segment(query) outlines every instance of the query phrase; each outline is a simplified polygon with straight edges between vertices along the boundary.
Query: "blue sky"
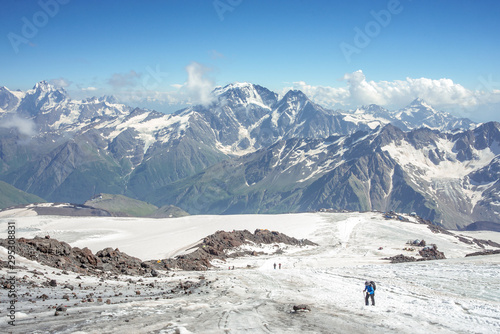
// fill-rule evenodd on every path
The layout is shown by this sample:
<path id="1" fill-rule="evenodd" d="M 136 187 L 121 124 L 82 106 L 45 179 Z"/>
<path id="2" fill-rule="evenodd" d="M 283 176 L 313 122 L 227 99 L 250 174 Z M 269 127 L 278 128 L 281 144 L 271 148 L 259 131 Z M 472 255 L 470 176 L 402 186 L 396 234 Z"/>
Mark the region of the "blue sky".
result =
<path id="1" fill-rule="evenodd" d="M 132 95 L 136 103 L 145 98 L 161 100 L 171 103 L 195 102 L 197 94 L 191 94 L 193 89 L 207 89 L 237 81 L 257 83 L 280 93 L 290 88 L 299 88 L 319 103 L 333 107 L 353 107 L 361 104 L 376 103 L 391 107 L 400 107 L 419 95 L 437 107 L 468 117 L 495 119 L 500 101 L 500 1 L 408 1 L 315 1 L 281 0 L 134 1 L 52 0 L 30 1 L 4 0 L 0 6 L 0 86 L 25 90 L 42 80 L 49 80 L 62 86 L 75 97 L 109 94 L 125 97 Z"/>

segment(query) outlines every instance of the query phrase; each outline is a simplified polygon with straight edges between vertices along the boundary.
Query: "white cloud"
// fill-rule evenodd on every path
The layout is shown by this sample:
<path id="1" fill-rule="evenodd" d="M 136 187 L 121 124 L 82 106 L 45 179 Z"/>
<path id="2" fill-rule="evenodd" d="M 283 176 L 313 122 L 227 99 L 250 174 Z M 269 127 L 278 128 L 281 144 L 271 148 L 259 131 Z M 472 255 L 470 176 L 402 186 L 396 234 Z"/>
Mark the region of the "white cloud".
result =
<path id="1" fill-rule="evenodd" d="M 385 106 L 400 106 L 408 103 L 418 97 L 423 99 L 432 105 L 437 106 L 456 105 L 465 106 L 475 104 L 474 96 L 474 92 L 468 90 L 461 85 L 455 83 L 450 79 L 445 78 L 436 80 L 425 78 L 414 79 L 409 77 L 405 80 L 385 81 L 367 81 L 365 76 L 361 70 L 355 72 L 345 74 L 343 79 L 348 85 L 350 103 L 354 105 L 367 104 L 373 103 Z"/>
<path id="2" fill-rule="evenodd" d="M 35 123 L 32 121 L 34 120 L 22 118 L 17 115 L 12 115 L 14 116 L 10 117 L 1 120 L 3 121 L 0 123 L 0 127 L 7 128 L 16 128 L 19 132 L 19 133 L 24 135 L 31 136 L 35 135 L 36 131 L 35 130 Z"/>
<path id="3" fill-rule="evenodd" d="M 500 83 L 495 82 L 491 77 L 479 77 L 476 89 L 468 89 L 448 78 L 435 79 L 423 78 L 407 78 L 403 80 L 385 81 L 368 81 L 363 71 L 359 70 L 352 73 L 347 73 L 340 79 L 337 87 L 312 85 L 302 81 L 294 82 L 291 86 L 283 88 L 279 93 L 283 95 L 290 89 L 297 89 L 302 91 L 312 100 L 321 105 L 330 108 L 354 109 L 359 106 L 369 104 L 377 104 L 390 109 L 396 109 L 404 107 L 417 97 L 421 98 L 438 110 L 444 110 L 461 117 L 466 117 L 479 121 L 500 120 Z M 123 74 L 116 73 L 107 81 L 116 89 L 105 94 L 115 94 L 120 101 L 135 106 L 150 106 L 154 103 L 159 106 L 169 106 L 170 110 L 174 109 L 176 104 L 180 108 L 190 104 L 210 104 L 213 99 L 212 92 L 215 86 L 214 82 L 208 75 L 211 69 L 195 61 L 186 66 L 187 79 L 183 84 L 173 83 L 167 85 L 168 90 L 153 89 L 140 84 L 142 75 L 134 71 Z M 81 88 L 80 92 L 97 91 L 96 87 Z"/>
<path id="4" fill-rule="evenodd" d="M 341 80 L 347 84 L 343 87 L 330 87 L 309 85 L 304 82 L 294 82 L 292 87 L 287 87 L 284 91 L 291 89 L 300 89 L 314 101 L 327 107 L 342 106 L 350 108 L 368 104 L 376 104 L 390 108 L 399 108 L 405 106 L 417 97 L 421 98 L 437 109 L 453 112 L 459 116 L 481 118 L 487 120 L 498 119 L 498 117 L 488 110 L 497 110 L 500 105 L 500 89 L 495 89 L 498 85 L 490 79 L 479 78 L 477 89 L 473 90 L 466 88 L 450 79 L 408 78 L 404 80 L 386 81 L 368 81 L 362 70 L 351 73 L 346 73 Z M 483 111 L 483 115 L 477 115 L 478 111 Z"/>
<path id="5" fill-rule="evenodd" d="M 187 80 L 182 84 L 170 84 L 171 91 L 164 90 L 152 89 L 143 85 L 132 85 L 140 75 L 132 71 L 126 75 L 118 74 L 114 74 L 112 78 L 115 87 L 121 89 L 112 93 L 116 95 L 119 100 L 134 106 L 151 106 L 153 102 L 158 105 L 169 105 L 167 106 L 179 105 L 180 108 L 190 104 L 199 104 L 206 105 L 211 103 L 213 98 L 212 93 L 215 86 L 215 82 L 206 75 L 211 69 L 203 65 L 196 62 L 191 62 L 185 69 L 187 73 Z"/>
<path id="6" fill-rule="evenodd" d="M 72 82 L 62 77 L 58 77 L 60 78 L 57 78 L 49 80 L 49 83 L 57 87 L 64 88 L 69 87 L 72 83 Z"/>
<path id="7" fill-rule="evenodd" d="M 305 94 L 311 99 L 317 103 L 324 106 L 344 105 L 347 100 L 349 96 L 349 91 L 345 88 L 337 88 L 325 86 L 314 86 L 307 84 L 303 81 L 294 82 L 292 87 L 287 87 L 282 90 L 281 95 L 284 95 L 288 90 L 292 89 L 297 90 L 301 90 Z"/>
<path id="8" fill-rule="evenodd" d="M 180 90 L 186 93 L 188 100 L 192 103 L 204 104 L 205 105 L 210 103 L 213 99 L 212 92 L 215 86 L 214 81 L 207 77 L 207 74 L 210 70 L 210 68 L 196 62 L 191 62 L 186 68 L 187 73 L 188 77 L 186 82 Z"/>
<path id="9" fill-rule="evenodd" d="M 88 87 L 81 88 L 82 91 L 95 91 L 98 89 L 95 87 L 90 87 L 92 86 Z"/>

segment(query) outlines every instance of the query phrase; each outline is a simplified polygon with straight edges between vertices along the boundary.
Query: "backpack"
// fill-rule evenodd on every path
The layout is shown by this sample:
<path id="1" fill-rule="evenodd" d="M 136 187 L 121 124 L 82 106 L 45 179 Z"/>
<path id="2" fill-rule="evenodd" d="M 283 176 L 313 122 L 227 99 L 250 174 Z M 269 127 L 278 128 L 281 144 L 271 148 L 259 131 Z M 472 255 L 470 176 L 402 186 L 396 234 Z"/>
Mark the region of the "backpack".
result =
<path id="1" fill-rule="evenodd" d="M 370 281 L 370 284 L 374 291 L 376 290 L 376 285 L 374 281 Z"/>

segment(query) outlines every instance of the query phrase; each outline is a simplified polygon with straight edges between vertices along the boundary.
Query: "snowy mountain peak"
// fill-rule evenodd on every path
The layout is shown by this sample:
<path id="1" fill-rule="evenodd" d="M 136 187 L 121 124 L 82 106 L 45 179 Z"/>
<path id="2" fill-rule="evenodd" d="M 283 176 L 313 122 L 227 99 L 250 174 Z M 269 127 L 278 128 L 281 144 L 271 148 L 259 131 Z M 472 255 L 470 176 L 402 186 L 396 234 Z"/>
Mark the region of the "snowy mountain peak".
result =
<path id="1" fill-rule="evenodd" d="M 483 170 L 475 175 L 474 184 L 468 184 L 467 173 L 482 168 L 496 155 L 500 154 L 498 123 L 473 132 L 467 131 L 457 140 L 459 135 L 421 129 L 422 125 L 435 130 L 462 128 L 468 129 L 470 123 L 429 112 L 418 99 L 407 113 L 400 111 L 375 115 L 375 110 L 385 110 L 375 104 L 364 107 L 372 112 L 339 114 L 324 108 L 310 101 L 302 91 L 290 90 L 278 103 L 276 94 L 261 86 L 245 83 L 236 83 L 217 89 L 219 99 L 207 106 L 193 106 L 168 116 L 109 102 L 115 100 L 111 97 L 93 98 L 86 101 L 58 100 L 60 92 L 46 82 L 40 82 L 18 103 L 18 93 L 0 89 L 0 108 L 12 110 L 35 126 L 38 136 L 29 146 L 30 151 L 20 157 L 18 152 L 25 152 L 25 147 L 1 151 L 4 164 L 22 167 L 15 185 L 53 201 L 80 201 L 88 198 L 97 190 L 127 191 L 139 198 L 151 198 L 163 205 L 167 203 L 182 204 L 198 213 L 207 213 L 209 206 L 199 207 L 197 196 L 204 196 L 197 189 L 213 189 L 212 184 L 199 188 L 195 175 L 210 167 L 205 183 L 215 182 L 211 175 L 221 175 L 234 167 L 234 174 L 228 171 L 228 184 L 214 195 L 208 194 L 206 198 L 217 198 L 221 192 L 228 194 L 228 209 L 237 212 L 265 212 L 275 205 L 276 198 L 282 199 L 285 190 L 297 184 L 296 193 L 303 198 L 283 206 L 282 210 L 315 210 L 322 207 L 329 207 L 368 210 L 372 208 L 392 208 L 396 205 L 421 212 L 433 220 L 439 212 L 449 222 L 459 221 L 456 217 L 440 209 L 449 198 L 447 189 L 457 189 L 459 199 L 472 202 L 467 208 L 471 210 L 482 197 L 491 199 L 491 207 L 481 208 L 497 222 L 497 198 L 486 191 L 486 185 L 495 183 L 496 170 Z M 0 146 L 17 145 L 17 132 L 31 133 L 20 128 L 18 132 L 1 130 Z M 270 185 L 277 191 L 262 201 L 255 196 L 259 183 L 264 187 Z M 231 200 L 237 195 L 226 189 L 249 189 L 243 196 L 244 210 Z M 469 211 L 460 215 L 461 223 L 472 217 L 486 217 Z M 423 201 L 432 195 L 437 208 L 430 211 Z M 414 176 L 423 185 L 415 190 L 406 175 Z M 351 198 L 362 190 L 366 192 L 358 203 L 352 203 Z M 239 155 L 242 160 L 233 160 L 221 168 L 216 164 Z M 172 185 L 181 180 L 179 189 L 173 191 L 161 189 Z M 0 178 L 8 179 L 12 172 L 7 169 L 0 172 Z M 0 126 L 4 126 L 8 115 L 0 114 Z M 450 184 L 447 180 L 453 173 L 458 175 Z M 336 194 L 331 189 L 350 189 Z M 82 191 L 74 192 L 75 186 L 81 187 Z M 214 206 L 212 213 L 222 213 Z M 192 183 L 193 191 L 185 191 Z M 102 171 L 110 171 L 101 178 Z M 404 203 L 399 200 L 406 193 Z M 437 193 L 428 195 L 428 189 Z M 434 179 L 442 183 L 432 184 Z"/>
<path id="2" fill-rule="evenodd" d="M 227 85 L 223 87 L 216 87 L 212 93 L 216 96 L 221 96 L 228 95 L 230 96 L 236 94 L 241 93 L 246 96 L 249 96 L 256 95 L 256 87 L 259 85 L 255 85 L 250 83 L 245 82 L 241 83 L 240 82 L 236 82 Z"/>
<path id="3" fill-rule="evenodd" d="M 375 115 L 382 114 L 386 115 L 390 112 L 388 110 L 378 105 L 374 104 L 368 104 L 370 105 L 365 105 L 358 108 L 353 112 L 356 114 L 364 114 L 366 113 Z"/>
<path id="4" fill-rule="evenodd" d="M 418 104 L 425 103 L 425 102 L 422 98 L 418 97 L 414 99 L 411 103 L 412 104 Z"/>
<path id="5" fill-rule="evenodd" d="M 299 90 L 289 90 L 281 100 L 277 104 L 276 108 L 280 113 L 285 112 L 290 113 L 294 115 L 298 114 L 304 107 L 308 102 L 311 102 L 307 96 L 303 92 Z"/>
<path id="6" fill-rule="evenodd" d="M 222 87 L 218 87 L 214 89 L 213 93 L 218 99 L 220 101 L 230 102 L 231 105 L 241 105 L 245 106 L 252 104 L 268 109 L 277 102 L 277 94 L 261 86 L 245 82 L 243 83 L 235 82 Z"/>
<path id="7" fill-rule="evenodd" d="M 19 103 L 19 98 L 8 89 L 8 88 L 4 87 L 0 87 L 0 113 L 5 111 L 9 111 L 15 108 Z"/>
<path id="8" fill-rule="evenodd" d="M 430 109 L 434 111 L 434 109 L 427 103 L 422 99 L 418 97 L 412 101 L 408 106 L 408 108 L 422 107 Z"/>
<path id="9" fill-rule="evenodd" d="M 100 103 L 101 102 L 106 102 L 111 104 L 115 104 L 119 103 L 115 96 L 111 95 L 105 95 L 99 98 Z"/>
<path id="10" fill-rule="evenodd" d="M 42 91 L 49 92 L 53 91 L 58 90 L 56 87 L 47 82 L 48 81 L 43 80 L 35 84 L 35 85 L 33 88 L 33 90 L 38 91 Z"/>
<path id="11" fill-rule="evenodd" d="M 413 121 L 418 120 L 416 121 L 422 122 L 430 117 L 438 117 L 442 116 L 447 115 L 446 113 L 437 111 L 423 100 L 418 98 L 411 102 L 408 106 L 396 112 L 396 118 L 406 121 L 410 120 L 409 118 L 413 119 Z"/>
<path id="12" fill-rule="evenodd" d="M 254 85 L 250 83 L 246 82 L 233 82 L 235 83 L 231 83 L 223 87 L 219 86 L 214 89 L 214 93 L 216 93 L 218 95 L 222 94 L 230 90 L 239 89 L 253 89 Z"/>
<path id="13" fill-rule="evenodd" d="M 295 126 L 303 121 L 302 117 L 307 116 L 304 114 L 304 110 L 307 105 L 311 105 L 311 102 L 308 98 L 302 91 L 298 90 L 289 90 L 281 100 L 277 103 L 271 116 L 272 122 L 275 126 Z"/>
<path id="14" fill-rule="evenodd" d="M 38 100 L 42 100 L 46 97 L 50 96 L 54 102 L 59 102 L 67 98 L 67 92 L 63 88 L 55 86 L 51 84 L 44 80 L 39 82 L 34 86 L 32 90 L 28 91 L 27 94 L 36 96 Z"/>
<path id="15" fill-rule="evenodd" d="M 283 98 L 283 100 L 294 100 L 307 101 L 310 99 L 300 90 L 289 90 L 285 95 Z"/>

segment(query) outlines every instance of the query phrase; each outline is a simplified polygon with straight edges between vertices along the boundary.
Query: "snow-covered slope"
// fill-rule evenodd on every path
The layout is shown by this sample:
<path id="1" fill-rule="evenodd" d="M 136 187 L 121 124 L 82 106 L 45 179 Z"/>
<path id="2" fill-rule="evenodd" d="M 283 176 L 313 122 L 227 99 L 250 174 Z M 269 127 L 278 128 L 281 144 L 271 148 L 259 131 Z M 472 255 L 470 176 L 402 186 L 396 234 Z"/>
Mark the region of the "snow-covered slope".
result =
<path id="1" fill-rule="evenodd" d="M 175 204 L 194 214 L 208 213 L 217 214 L 255 213 L 306 212 L 328 208 L 360 211 L 367 210 L 414 212 L 427 219 L 453 229 L 459 228 L 477 221 L 500 222 L 499 187 L 500 123 L 485 123 L 472 130 L 444 133 L 426 128 L 404 132 L 391 124 L 368 131 L 361 131 L 345 136 L 334 136 L 324 139 L 292 139 L 279 141 L 267 148 L 241 157 L 225 161 L 208 168 L 201 174 L 195 175 L 175 184 L 163 187 L 148 195 L 148 200 Z"/>
<path id="2" fill-rule="evenodd" d="M 9 112 L 14 110 L 18 107 L 20 102 L 25 95 L 25 93 L 24 92 L 16 91 L 11 91 L 6 87 L 0 87 L 0 114 L 5 112 Z"/>
<path id="3" fill-rule="evenodd" d="M 447 130 L 451 130 L 459 128 L 465 129 L 473 127 L 474 123 L 466 119 L 459 119 L 446 112 L 438 111 L 421 99 L 417 98 L 405 108 L 395 111 L 391 113 L 391 118 L 394 119 L 393 124 L 404 130 L 408 129 L 412 129 L 424 126 L 433 129 L 442 131 Z"/>
<path id="4" fill-rule="evenodd" d="M 391 111 L 374 104 L 360 107 L 353 111 L 347 112 L 342 112 L 344 120 L 361 124 L 366 123 L 372 128 L 382 125 L 391 124 L 405 131 L 426 127 L 434 130 L 445 131 L 450 131 L 456 129 L 472 129 L 476 124 L 468 119 L 458 118 L 446 112 L 436 110 L 422 99 L 418 98 L 402 109 Z"/>
<path id="5" fill-rule="evenodd" d="M 268 228 L 299 238 L 306 238 L 318 243 L 317 247 L 296 248 L 276 245 L 271 252 L 281 248 L 282 253 L 240 258 L 216 264 L 216 268 L 202 273 L 187 272 L 163 273 L 161 277 L 137 279 L 124 276 L 104 281 L 83 275 L 63 274 L 57 269 L 45 267 L 17 256 L 16 263 L 22 267 L 15 270 L 19 279 L 24 276 L 32 282 L 29 292 L 22 283 L 18 287 L 16 329 L 24 332 L 95 333 L 99 332 L 170 333 L 320 333 L 364 333 L 376 331 L 386 333 L 497 333 L 500 329 L 500 298 L 493 292 L 500 288 L 500 255 L 464 258 L 464 254 L 479 250 L 478 245 L 461 242 L 453 235 L 435 234 L 424 225 L 396 220 L 385 220 L 381 213 L 319 213 L 315 214 L 240 216 L 200 216 L 172 219 L 168 221 L 150 219 L 112 218 L 30 217 L 0 219 L 0 230 L 6 234 L 7 221 L 15 221 L 17 238 L 47 235 L 80 247 L 88 246 L 94 251 L 110 246 L 143 259 L 154 259 L 183 252 L 203 237 L 218 230 Z M 391 264 L 381 258 L 398 254 L 414 255 L 415 251 L 404 251 L 407 240 L 424 239 L 428 244 L 435 243 L 448 259 L 413 263 Z M 363 284 L 366 279 L 377 281 L 376 306 L 364 306 Z M 460 234 L 467 239 L 477 237 L 500 242 L 500 232 L 469 232 Z M 189 288 L 190 294 L 171 293 L 176 286 L 200 283 L 199 288 Z M 47 306 L 66 305 L 69 309 L 58 317 Z M 307 304 L 311 312 L 295 313 L 291 309 L 298 304 Z M 57 287 L 44 287 L 43 283 L 53 279 L 58 282 Z M 110 298 L 111 304 L 97 301 L 97 297 Z M 8 252 L 1 247 L 0 256 L 5 261 Z M 66 283 L 74 286 L 73 292 L 63 288 Z M 34 298 L 43 293 L 47 295 L 46 300 Z M 281 263 L 281 269 L 273 269 L 273 263 Z M 65 294 L 71 295 L 69 302 L 61 297 Z M 2 317 L 2 327 L 7 326 L 6 317 Z M 0 273 L 5 276 L 8 269 L 2 268 Z"/>
<path id="6" fill-rule="evenodd" d="M 268 212 L 271 206 L 276 212 L 307 211 L 334 205 L 354 210 L 387 209 L 415 211 L 429 219 L 434 219 L 435 207 L 429 207 L 421 195 L 396 205 L 388 192 L 395 173 L 393 161 L 386 159 L 390 152 L 402 151 L 398 141 L 378 147 L 370 142 L 382 127 L 397 123 L 404 131 L 421 127 L 445 130 L 458 126 L 468 129 L 472 124 L 454 119 L 433 109 L 423 101 L 417 100 L 402 111 L 391 112 L 379 106 L 371 105 L 349 112 L 331 111 L 311 101 L 302 91 L 289 91 L 281 98 L 275 93 L 261 86 L 249 83 L 236 83 L 214 89 L 212 103 L 208 105 L 195 105 L 168 115 L 149 110 L 131 107 L 118 103 L 113 97 L 91 98 L 80 101 L 71 99 L 64 90 L 42 81 L 26 92 L 13 92 L 5 88 L 0 89 L 0 179 L 26 192 L 32 193 L 49 201 L 83 203 L 98 192 L 120 194 L 162 205 L 185 201 L 185 211 L 196 213 L 231 213 Z M 494 209 L 499 192 L 485 183 L 487 165 L 477 165 L 471 152 L 456 148 L 458 153 L 451 152 L 462 172 L 466 169 L 482 180 L 480 185 L 474 184 L 462 191 L 458 185 L 438 184 L 433 188 L 446 189 L 442 194 L 464 193 L 473 205 L 465 208 L 470 211 L 478 204 L 488 203 L 488 210 L 476 210 L 475 219 L 498 221 Z M 232 179 L 224 175 L 216 180 L 206 180 L 212 168 L 219 169 L 223 160 L 229 167 L 248 162 L 243 172 L 245 177 Z M 214 196 L 193 204 L 191 197 L 206 195 L 198 186 L 206 183 L 208 193 L 215 188 Z M 414 150 L 429 149 L 433 158 L 441 148 L 431 147 L 419 138 L 424 144 L 414 146 Z M 455 140 L 448 135 L 440 134 L 444 139 L 440 145 L 449 148 Z M 298 204 L 298 195 L 289 191 L 296 186 L 307 192 Z M 261 187 L 255 196 L 245 198 L 248 186 Z M 164 202 L 172 187 L 183 192 Z M 411 168 L 411 163 L 397 160 L 398 166 Z M 393 187 L 405 194 L 414 195 L 415 191 Z M 193 185 L 191 178 L 199 178 L 205 172 L 205 178 Z M 371 154 L 371 164 L 361 158 Z M 387 152 L 379 165 L 380 151 Z M 451 165 L 446 161 L 441 161 L 439 168 Z M 410 137 L 402 146 L 412 145 Z M 461 225 L 472 222 L 459 219 Z M 464 130 L 453 132 L 459 137 Z M 353 178 L 342 177 L 354 173 Z"/>

